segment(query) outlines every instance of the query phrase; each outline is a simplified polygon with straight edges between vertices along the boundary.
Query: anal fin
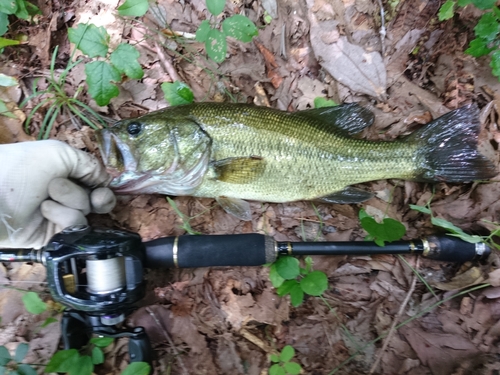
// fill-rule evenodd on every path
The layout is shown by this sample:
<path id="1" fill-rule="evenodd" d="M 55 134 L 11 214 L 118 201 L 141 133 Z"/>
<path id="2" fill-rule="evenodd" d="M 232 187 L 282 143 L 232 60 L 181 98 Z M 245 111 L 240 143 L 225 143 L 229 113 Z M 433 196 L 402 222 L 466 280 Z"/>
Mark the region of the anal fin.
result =
<path id="1" fill-rule="evenodd" d="M 373 193 L 349 186 L 339 191 L 326 196 L 315 199 L 317 201 L 328 203 L 347 204 L 359 203 L 367 200 L 373 197 L 374 195 Z"/>
<path id="2" fill-rule="evenodd" d="M 250 205 L 247 201 L 240 199 L 236 198 L 222 197 L 217 197 L 216 200 L 226 212 L 232 215 L 241 220 L 246 221 L 251 221 L 252 216 L 251 215 Z"/>

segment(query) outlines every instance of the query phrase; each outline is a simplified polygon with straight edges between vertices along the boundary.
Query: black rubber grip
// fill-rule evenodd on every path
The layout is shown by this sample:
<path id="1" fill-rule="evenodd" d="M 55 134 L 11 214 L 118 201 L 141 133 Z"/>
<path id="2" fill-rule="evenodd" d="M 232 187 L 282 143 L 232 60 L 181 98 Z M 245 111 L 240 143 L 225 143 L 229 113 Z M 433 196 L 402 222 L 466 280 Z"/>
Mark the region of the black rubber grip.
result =
<path id="1" fill-rule="evenodd" d="M 460 263 L 477 259 L 484 259 L 488 257 L 491 251 L 489 247 L 481 243 L 472 243 L 466 242 L 457 237 L 449 236 L 441 236 L 437 237 L 433 236 L 428 238 L 429 246 L 429 250 L 423 253 L 424 256 L 430 259 Z"/>
<path id="2" fill-rule="evenodd" d="M 177 267 L 181 268 L 200 267 L 223 266 L 256 266 L 266 264 L 266 236 L 259 234 L 238 234 L 236 235 L 193 235 L 179 236 L 176 243 L 175 237 L 162 238 L 144 243 L 146 250 L 146 267 L 151 268 L 164 268 Z M 177 246 L 177 262 L 175 262 L 174 250 Z"/>

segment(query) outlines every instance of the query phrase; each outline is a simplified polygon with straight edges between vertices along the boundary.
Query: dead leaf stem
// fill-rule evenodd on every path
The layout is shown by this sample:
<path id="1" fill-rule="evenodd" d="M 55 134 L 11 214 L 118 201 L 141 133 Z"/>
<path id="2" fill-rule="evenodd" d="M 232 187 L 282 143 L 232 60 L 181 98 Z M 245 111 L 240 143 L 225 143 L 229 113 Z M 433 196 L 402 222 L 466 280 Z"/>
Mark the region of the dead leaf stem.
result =
<path id="1" fill-rule="evenodd" d="M 400 307 L 399 311 L 394 319 L 386 337 L 382 348 L 379 355 L 377 357 L 369 372 L 369 374 L 375 373 L 378 367 L 380 362 L 384 355 L 386 351 L 388 346 L 391 341 L 394 334 L 397 330 L 397 326 L 413 293 L 415 290 L 417 280 L 417 276 L 414 272 L 413 276 L 409 291 L 408 291 L 406 296 Z M 415 268 L 418 270 L 420 257 L 417 257 Z"/>
<path id="2" fill-rule="evenodd" d="M 172 348 L 175 354 L 179 364 L 182 369 L 184 375 L 189 375 L 189 372 L 185 366 L 177 349 L 172 339 L 167 331 L 160 322 L 153 311 L 148 307 L 146 307 L 146 310 L 160 330 L 161 330 L 164 335 Z"/>
<path id="3" fill-rule="evenodd" d="M 162 67 L 169 76 L 171 77 L 172 81 L 181 81 L 181 80 L 177 72 L 173 66 L 169 58 L 168 58 L 159 44 L 159 43 L 155 42 L 155 49 L 157 54 L 159 58 L 159 61 Z"/>

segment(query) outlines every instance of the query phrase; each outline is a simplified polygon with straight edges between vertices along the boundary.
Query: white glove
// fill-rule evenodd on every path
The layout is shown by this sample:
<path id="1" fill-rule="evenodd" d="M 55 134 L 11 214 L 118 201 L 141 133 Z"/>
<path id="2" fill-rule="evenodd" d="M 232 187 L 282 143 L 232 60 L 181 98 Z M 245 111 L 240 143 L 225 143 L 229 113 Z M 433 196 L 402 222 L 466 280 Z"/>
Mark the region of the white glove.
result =
<path id="1" fill-rule="evenodd" d="M 111 179 L 104 168 L 95 157 L 59 141 L 48 140 L 0 145 L 0 248 L 39 248 L 46 244 L 53 235 L 68 226 L 88 223 L 85 217 L 89 212 L 106 213 L 112 210 L 117 200 L 109 188 L 99 188 L 92 191 L 88 189 L 104 185 Z M 85 189 L 69 180 L 70 179 L 89 188 Z"/>

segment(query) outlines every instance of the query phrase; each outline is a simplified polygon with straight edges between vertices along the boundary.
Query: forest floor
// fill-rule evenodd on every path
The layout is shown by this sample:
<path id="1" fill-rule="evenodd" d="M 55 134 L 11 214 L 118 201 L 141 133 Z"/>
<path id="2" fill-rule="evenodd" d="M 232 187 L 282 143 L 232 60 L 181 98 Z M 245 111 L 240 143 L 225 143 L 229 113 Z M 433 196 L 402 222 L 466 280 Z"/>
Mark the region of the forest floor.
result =
<path id="1" fill-rule="evenodd" d="M 221 65 L 207 59 L 202 42 L 171 36 L 161 30 L 193 33 L 208 14 L 204 0 L 157 0 L 156 10 L 139 19 L 117 17 L 117 2 L 92 0 L 71 2 L 39 1 L 42 14 L 35 25 L 16 23 L 16 31 L 27 36 L 24 44 L 4 50 L 0 72 L 19 78 L 20 85 L 1 92 L 3 99 L 17 103 L 30 94 L 34 82 L 43 90 L 54 46 L 59 46 L 56 61 L 57 72 L 66 66 L 73 47 L 68 41 L 66 29 L 90 21 L 107 29 L 113 46 L 125 40 L 139 48 L 144 78 L 123 82 L 120 95 L 101 108 L 83 90 L 78 97 L 105 116 L 115 119 L 133 117 L 168 106 L 159 84 L 181 80 L 192 88 L 196 101 L 233 101 L 266 105 L 291 112 L 311 108 L 317 96 L 341 102 L 357 102 L 375 112 L 375 123 L 364 135 L 371 139 L 390 140 L 409 133 L 450 110 L 475 101 L 481 110 L 480 150 L 498 166 L 500 83 L 492 76 L 487 59 L 475 59 L 463 53 L 473 35 L 473 25 L 481 13 L 472 6 L 461 8 L 451 21 L 438 22 L 439 0 L 409 0 L 384 4 L 386 37 L 381 36 L 380 4 L 372 0 L 234 0 L 226 3 L 225 15 L 244 13 L 259 27 L 259 35 L 249 44 L 229 39 L 227 59 Z M 128 318 L 127 325 L 145 327 L 156 351 L 155 374 L 267 374 L 271 365 L 270 356 L 290 344 L 296 350 L 293 360 L 302 366 L 304 374 L 435 374 L 498 374 L 500 370 L 500 288 L 493 278 L 500 259 L 495 252 L 487 262 L 458 265 L 411 257 L 379 256 L 313 257 L 314 269 L 326 272 L 330 285 L 323 298 L 307 297 L 302 305 L 293 308 L 288 298 L 279 298 L 269 279 L 269 267 L 254 267 L 153 270 L 147 272 L 148 292 L 139 309 Z M 186 217 L 194 231 L 205 234 L 264 233 L 279 241 L 335 241 L 362 240 L 366 235 L 357 216 L 361 208 L 380 219 L 386 216 L 401 221 L 407 229 L 406 240 L 440 232 L 427 216 L 409 208 L 410 204 L 426 205 L 429 201 L 435 217 L 444 218 L 470 233 L 486 235 L 492 228 L 489 222 L 499 222 L 500 182 L 465 184 L 430 184 L 386 179 L 362 185 L 376 195 L 362 204 L 347 205 L 300 202 L 277 204 L 251 202 L 253 220 L 245 223 L 228 214 L 211 199 L 173 198 L 184 219 L 159 195 L 121 196 L 112 214 L 90 217 L 93 224 L 136 231 L 144 240 L 183 234 Z M 20 342 L 30 342 L 29 362 L 45 364 L 58 347 L 59 325 L 39 326 L 46 317 L 26 314 L 18 290 L 6 289 L 0 292 L 0 345 L 14 347 Z M 94 131 L 86 126 L 77 129 L 64 113 L 59 116 L 49 137 L 98 154 Z M 22 287 L 31 282 L 48 299 L 43 266 L 25 264 L 2 267 L 1 283 Z M 118 374 L 128 363 L 126 340 L 119 339 L 109 348 L 105 364 L 95 369 L 97 374 Z M 34 139 L 22 132 L 26 109 L 15 119 L 0 118 L 0 130 L 12 142 Z M 85 81 L 82 63 L 67 76 L 65 88 L 71 96 Z M 42 106 L 33 120 L 30 131 L 36 135 L 46 108 Z M 394 321 L 405 325 L 391 330 Z M 414 270 L 429 284 L 423 283 Z"/>

